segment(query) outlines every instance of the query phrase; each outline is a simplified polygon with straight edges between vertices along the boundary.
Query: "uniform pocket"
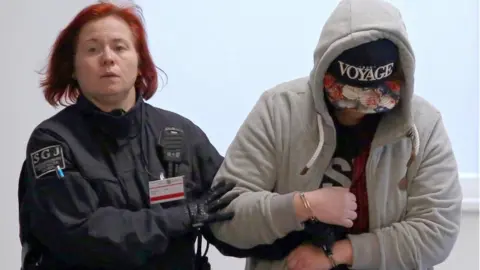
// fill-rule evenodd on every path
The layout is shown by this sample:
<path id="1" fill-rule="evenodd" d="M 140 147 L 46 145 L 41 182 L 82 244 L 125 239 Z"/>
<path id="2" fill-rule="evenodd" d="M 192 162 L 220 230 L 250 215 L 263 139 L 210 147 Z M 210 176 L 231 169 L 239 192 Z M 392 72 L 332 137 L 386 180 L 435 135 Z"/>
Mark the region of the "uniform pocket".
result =
<path id="1" fill-rule="evenodd" d="M 122 187 L 118 179 L 115 177 L 113 175 L 108 168 L 102 169 L 103 168 L 98 168 L 93 171 L 87 172 L 84 177 L 90 184 L 95 191 L 98 198 L 100 207 L 110 206 L 119 207 L 124 207 L 126 202 L 122 191 Z"/>

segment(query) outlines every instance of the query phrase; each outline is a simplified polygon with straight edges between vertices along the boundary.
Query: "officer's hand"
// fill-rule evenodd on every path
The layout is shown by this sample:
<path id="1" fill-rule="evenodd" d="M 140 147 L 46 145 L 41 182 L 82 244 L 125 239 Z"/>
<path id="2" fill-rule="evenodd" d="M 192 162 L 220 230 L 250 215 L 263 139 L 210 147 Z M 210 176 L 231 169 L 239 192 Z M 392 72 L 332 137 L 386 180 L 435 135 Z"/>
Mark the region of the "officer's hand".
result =
<path id="1" fill-rule="evenodd" d="M 193 227 L 201 227 L 207 224 L 217 222 L 225 221 L 233 219 L 234 213 L 232 212 L 221 213 L 219 212 L 229 205 L 231 201 L 235 199 L 239 194 L 224 196 L 227 193 L 232 190 L 236 185 L 232 183 L 226 183 L 222 181 L 215 186 L 210 189 L 207 193 L 198 200 L 194 202 L 187 204 L 187 208 L 190 216 Z"/>

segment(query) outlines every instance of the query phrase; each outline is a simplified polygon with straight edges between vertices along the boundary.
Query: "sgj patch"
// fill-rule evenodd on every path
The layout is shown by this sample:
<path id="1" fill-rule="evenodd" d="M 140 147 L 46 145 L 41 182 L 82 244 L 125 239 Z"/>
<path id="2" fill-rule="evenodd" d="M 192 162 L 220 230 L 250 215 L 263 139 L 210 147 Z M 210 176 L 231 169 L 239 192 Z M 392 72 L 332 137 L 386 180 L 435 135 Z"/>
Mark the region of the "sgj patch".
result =
<path id="1" fill-rule="evenodd" d="M 44 175 L 52 172 L 56 171 L 58 165 L 61 169 L 65 169 L 65 162 L 61 145 L 52 145 L 54 146 L 49 146 L 36 151 L 30 154 L 31 156 L 31 160 L 34 173 L 36 178 L 39 178 Z"/>

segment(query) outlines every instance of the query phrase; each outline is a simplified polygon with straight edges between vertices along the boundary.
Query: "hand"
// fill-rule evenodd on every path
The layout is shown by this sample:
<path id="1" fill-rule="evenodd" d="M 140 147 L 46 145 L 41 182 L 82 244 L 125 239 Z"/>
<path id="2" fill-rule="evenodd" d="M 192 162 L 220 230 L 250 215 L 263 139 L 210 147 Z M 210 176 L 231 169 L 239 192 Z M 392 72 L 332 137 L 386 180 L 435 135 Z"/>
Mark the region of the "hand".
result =
<path id="1" fill-rule="evenodd" d="M 301 245 L 295 249 L 288 255 L 287 260 L 288 270 L 327 270 L 332 268 L 329 260 L 320 248 L 307 244 L 309 245 Z"/>
<path id="2" fill-rule="evenodd" d="M 353 227 L 353 222 L 357 217 L 356 211 L 357 207 L 355 195 L 350 192 L 348 188 L 338 187 L 326 187 L 305 193 L 305 197 L 309 203 L 312 210 L 311 214 L 320 221 L 328 224 L 339 225 L 348 228 Z"/>
<path id="3" fill-rule="evenodd" d="M 220 182 L 215 186 L 210 189 L 207 193 L 198 200 L 187 204 L 186 208 L 190 217 L 191 222 L 191 226 L 195 228 L 203 226 L 210 223 L 232 220 L 234 212 L 220 213 L 219 212 L 229 205 L 231 201 L 238 197 L 238 193 L 230 196 L 223 196 L 234 188 L 236 184 L 230 183 Z"/>

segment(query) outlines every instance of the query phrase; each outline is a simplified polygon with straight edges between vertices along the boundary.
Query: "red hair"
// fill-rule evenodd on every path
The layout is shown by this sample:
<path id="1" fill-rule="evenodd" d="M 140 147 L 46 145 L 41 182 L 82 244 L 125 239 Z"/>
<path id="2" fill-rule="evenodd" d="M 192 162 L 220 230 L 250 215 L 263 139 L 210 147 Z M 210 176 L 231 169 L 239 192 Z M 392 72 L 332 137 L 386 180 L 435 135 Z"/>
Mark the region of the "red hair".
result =
<path id="1" fill-rule="evenodd" d="M 157 90 L 158 84 L 157 68 L 154 64 L 149 51 L 146 39 L 146 34 L 143 22 L 140 7 L 131 5 L 127 7 L 118 6 L 110 3 L 97 3 L 89 6 L 79 12 L 76 16 L 58 36 L 51 50 L 47 70 L 45 77 L 41 80 L 40 85 L 43 89 L 44 95 L 48 103 L 55 107 L 59 105 L 66 106 L 63 100 L 73 102 L 75 102 L 79 94 L 78 84 L 72 76 L 74 72 L 74 57 L 76 49 L 78 36 L 80 31 L 85 24 L 108 16 L 116 16 L 124 20 L 129 26 L 135 38 L 135 44 L 139 57 L 139 74 L 135 82 L 136 91 L 145 99 L 151 98 Z"/>

